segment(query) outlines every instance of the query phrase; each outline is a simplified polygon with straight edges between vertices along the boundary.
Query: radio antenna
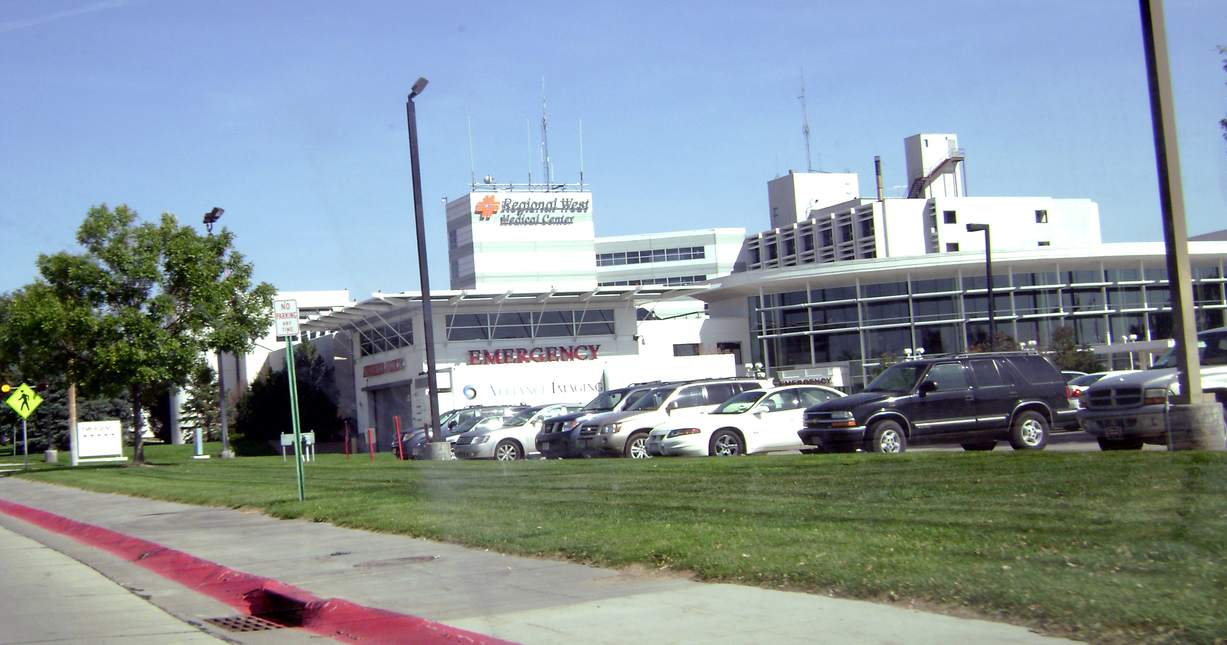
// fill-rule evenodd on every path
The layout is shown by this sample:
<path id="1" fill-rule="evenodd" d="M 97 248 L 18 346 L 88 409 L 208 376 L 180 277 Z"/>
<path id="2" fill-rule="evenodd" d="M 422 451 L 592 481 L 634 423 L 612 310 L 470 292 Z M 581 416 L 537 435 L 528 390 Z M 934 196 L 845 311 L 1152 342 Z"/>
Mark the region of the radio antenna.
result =
<path id="1" fill-rule="evenodd" d="M 471 114 L 468 118 L 468 129 L 470 153 L 471 175 L 471 186 L 476 186 L 473 147 L 473 143 L 471 123 Z"/>
<path id="2" fill-rule="evenodd" d="M 527 148 L 528 174 L 528 183 L 531 188 L 532 185 L 532 172 L 531 143 L 531 119 L 526 118 L 526 136 Z"/>
<path id="3" fill-rule="evenodd" d="M 806 151 L 807 157 L 807 172 L 813 172 L 813 167 L 811 159 L 811 154 L 810 131 L 808 120 L 807 106 L 804 79 L 804 72 L 802 67 L 801 74 L 801 92 L 798 97 L 801 102 L 803 110 L 803 128 L 802 132 L 805 138 Z M 821 158 L 819 152 L 819 169 L 821 172 Z"/>
<path id="4" fill-rule="evenodd" d="M 546 113 L 545 79 L 543 76 L 542 81 L 542 93 L 543 115 L 541 125 L 541 136 L 542 158 L 544 177 L 547 191 L 551 190 L 552 178 L 551 167 L 548 150 L 547 122 Z"/>
<path id="5" fill-rule="evenodd" d="M 579 141 L 580 163 L 580 184 L 581 190 L 584 182 L 583 174 L 584 176 L 583 165 L 583 153 L 582 130 L 582 117 L 579 120 Z"/>

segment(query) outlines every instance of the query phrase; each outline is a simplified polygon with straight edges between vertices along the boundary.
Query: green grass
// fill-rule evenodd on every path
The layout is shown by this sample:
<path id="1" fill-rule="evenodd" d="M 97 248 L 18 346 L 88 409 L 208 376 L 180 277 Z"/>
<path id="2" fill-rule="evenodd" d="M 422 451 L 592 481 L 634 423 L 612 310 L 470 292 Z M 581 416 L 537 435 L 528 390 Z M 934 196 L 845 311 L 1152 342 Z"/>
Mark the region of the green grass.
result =
<path id="1" fill-rule="evenodd" d="M 307 501 L 298 503 L 293 464 L 277 457 L 192 461 L 190 446 L 148 446 L 152 468 L 97 467 L 73 469 L 33 461 L 28 479 L 197 504 L 260 509 L 271 515 L 416 536 L 506 552 L 619 567 L 634 564 L 692 572 L 697 578 L 974 613 L 1084 640 L 1107 643 L 1227 643 L 1227 453 L 1114 452 L 1110 453 L 912 453 L 896 456 L 862 454 L 701 459 L 534 461 L 506 464 L 486 462 L 400 462 L 384 452 L 375 459 L 325 454 L 306 466 Z"/>

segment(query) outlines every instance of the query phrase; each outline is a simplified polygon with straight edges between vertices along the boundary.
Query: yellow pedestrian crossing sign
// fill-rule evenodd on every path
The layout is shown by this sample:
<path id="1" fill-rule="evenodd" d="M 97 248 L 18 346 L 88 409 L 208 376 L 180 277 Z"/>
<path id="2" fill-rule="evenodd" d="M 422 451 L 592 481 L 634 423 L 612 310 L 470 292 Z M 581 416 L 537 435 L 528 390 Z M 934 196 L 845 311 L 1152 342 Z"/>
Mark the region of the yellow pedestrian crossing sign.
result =
<path id="1" fill-rule="evenodd" d="M 15 410 L 23 419 L 27 419 L 41 403 L 44 400 L 31 388 L 27 384 L 23 383 L 14 390 L 12 395 L 6 400 L 7 404 Z"/>

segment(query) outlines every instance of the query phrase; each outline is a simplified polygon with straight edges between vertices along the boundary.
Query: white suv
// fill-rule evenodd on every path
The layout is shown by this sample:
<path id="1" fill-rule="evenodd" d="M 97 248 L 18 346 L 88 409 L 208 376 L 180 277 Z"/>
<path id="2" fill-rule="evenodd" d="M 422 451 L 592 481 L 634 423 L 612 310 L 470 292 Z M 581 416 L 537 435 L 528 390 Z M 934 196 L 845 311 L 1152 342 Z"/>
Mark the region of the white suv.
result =
<path id="1" fill-rule="evenodd" d="M 535 438 L 543 422 L 553 417 L 569 414 L 581 409 L 582 403 L 542 405 L 526 408 L 512 417 L 504 419 L 501 426 L 489 428 L 475 428 L 458 436 L 453 446 L 453 452 L 458 458 L 510 460 L 524 459 L 531 453 L 536 453 Z"/>
<path id="2" fill-rule="evenodd" d="M 601 415 L 581 426 L 576 446 L 584 452 L 633 458 L 648 458 L 647 439 L 653 429 L 670 420 L 678 420 L 700 415 L 738 394 L 750 390 L 771 388 L 770 381 L 741 378 L 709 379 L 672 384 L 655 389 L 642 396 L 635 404 L 622 413 Z"/>

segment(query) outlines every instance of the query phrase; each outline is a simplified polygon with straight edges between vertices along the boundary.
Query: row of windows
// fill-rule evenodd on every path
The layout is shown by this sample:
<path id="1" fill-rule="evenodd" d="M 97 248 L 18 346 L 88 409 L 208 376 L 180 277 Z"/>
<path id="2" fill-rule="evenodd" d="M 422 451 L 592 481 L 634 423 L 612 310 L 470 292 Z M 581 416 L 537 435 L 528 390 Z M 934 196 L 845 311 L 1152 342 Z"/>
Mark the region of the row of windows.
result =
<path id="1" fill-rule="evenodd" d="M 837 242 L 841 244 L 871 239 L 874 235 L 874 223 L 872 217 L 866 217 L 860 221 L 860 238 L 855 237 L 853 220 L 849 219 L 843 220 L 836 225 L 825 226 L 813 233 L 799 233 L 794 237 L 782 236 L 777 240 L 768 237 L 762 241 L 761 247 L 750 247 L 750 264 L 754 265 L 796 255 L 796 241 L 800 240 L 803 252 L 813 251 L 816 247 L 824 249 L 836 246 Z M 862 259 L 876 257 L 876 250 L 870 249 L 860 256 Z"/>
<path id="2" fill-rule="evenodd" d="M 708 276 L 704 275 L 696 275 L 694 276 L 680 276 L 663 278 L 643 279 L 604 282 L 600 282 L 597 286 L 626 286 L 649 285 L 680 286 L 690 285 L 702 283 L 707 281 Z"/>
<path id="3" fill-rule="evenodd" d="M 600 253 L 596 255 L 597 266 L 616 266 L 677 261 L 700 259 L 705 259 L 705 247 L 699 246 L 636 251 L 605 253 Z"/>
<path id="4" fill-rule="evenodd" d="M 548 338 L 605 335 L 614 335 L 614 309 L 601 310 L 455 314 L 446 316 L 447 336 L 448 341 Z"/>
<path id="5" fill-rule="evenodd" d="M 994 292 L 1035 287 L 1056 287 L 1062 289 L 1062 293 L 1099 294 L 1107 293 L 1108 302 L 1132 303 L 1142 307 L 1142 285 L 1132 287 L 1122 286 L 1118 283 L 1166 282 L 1167 272 L 1165 268 L 1134 269 L 1078 270 L 1074 271 L 994 274 L 993 279 Z M 885 297 L 986 290 L 988 281 L 984 274 L 961 277 L 865 284 L 859 286 L 859 297 L 867 299 Z M 762 304 L 766 308 L 857 299 L 858 286 L 850 286 L 814 289 L 765 295 Z M 1221 298 L 1222 274 L 1220 266 L 1207 264 L 1192 267 L 1192 274 L 1196 283 L 1194 287 L 1196 301 L 1211 301 Z M 1168 302 L 1167 285 L 1145 285 L 1145 294 L 1161 294 L 1163 306 Z M 1100 285 L 1092 288 L 1070 288 L 1065 285 Z M 1039 294 L 1055 294 L 1056 290 L 1038 290 Z M 1076 297 L 1081 304 L 1085 296 L 1080 295 Z M 1026 292 L 1017 292 L 1016 298 Z"/>
<path id="6" fill-rule="evenodd" d="M 957 212 L 952 210 L 943 210 L 943 223 L 948 224 L 957 224 Z M 1035 210 L 1035 223 L 1048 223 L 1048 214 L 1047 210 Z"/>
<path id="7" fill-rule="evenodd" d="M 366 356 L 413 345 L 413 339 L 411 319 L 407 319 L 388 325 L 360 330 L 360 352 L 362 356 Z"/>
<path id="8" fill-rule="evenodd" d="M 899 326 L 892 328 L 784 335 L 763 335 L 760 328 L 753 331 L 761 343 L 755 347 L 755 360 L 762 360 L 761 351 L 766 351 L 767 364 L 776 369 L 849 361 L 877 361 L 884 355 L 905 356 L 908 349 L 923 348 L 927 356 L 965 351 L 967 347 L 986 344 L 989 337 L 989 325 L 985 322 L 966 323 L 953 322 L 948 324 Z M 1148 313 L 1004 321 L 998 321 L 997 330 L 1020 342 L 1035 341 L 1041 348 L 1049 344 L 1056 329 L 1063 326 L 1072 328 L 1077 345 L 1099 345 L 1131 334 L 1142 340 L 1158 340 L 1172 337 L 1171 311 Z M 1194 322 L 1199 331 L 1224 327 L 1226 318 L 1224 309 L 1197 309 Z"/>

